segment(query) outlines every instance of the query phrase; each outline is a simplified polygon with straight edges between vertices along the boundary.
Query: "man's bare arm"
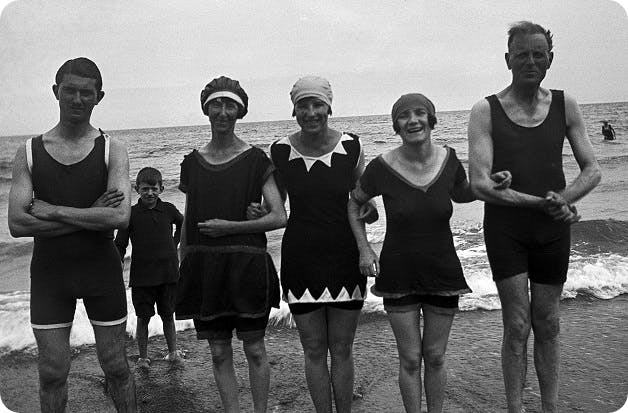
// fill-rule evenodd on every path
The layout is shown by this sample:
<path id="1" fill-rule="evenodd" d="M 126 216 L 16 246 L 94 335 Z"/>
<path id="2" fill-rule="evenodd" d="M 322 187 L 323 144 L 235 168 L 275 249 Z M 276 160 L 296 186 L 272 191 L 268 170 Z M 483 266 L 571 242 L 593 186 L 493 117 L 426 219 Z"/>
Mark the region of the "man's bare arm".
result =
<path id="1" fill-rule="evenodd" d="M 31 237 L 35 236 L 48 237 L 53 237 L 70 233 L 80 230 L 78 226 L 56 221 L 51 221 L 39 219 L 31 215 L 29 211 L 33 197 L 33 188 L 31 174 L 28 169 L 26 158 L 26 151 L 23 145 L 18 150 L 13 162 L 12 183 L 9 195 L 8 216 L 8 223 L 10 232 L 13 237 Z"/>
<path id="2" fill-rule="evenodd" d="M 124 197 L 123 201 L 115 207 L 109 207 L 99 206 L 87 208 L 77 208 L 52 205 L 36 199 L 31 210 L 31 214 L 40 219 L 65 223 L 74 225 L 83 229 L 101 231 L 99 230 L 118 229 L 127 227 L 130 216 L 130 196 L 131 190 L 129 176 L 129 163 L 126 148 L 119 142 L 112 139 L 110 145 L 109 170 L 107 188 L 116 189 L 122 193 Z"/>
<path id="3" fill-rule="evenodd" d="M 493 164 L 493 144 L 491 136 L 492 130 L 489 102 L 484 99 L 474 105 L 471 112 L 468 128 L 469 156 L 469 173 L 471 189 L 478 199 L 489 203 L 512 206 L 535 208 L 542 208 L 545 199 L 513 190 L 509 188 L 503 189 L 496 187 L 496 182 L 491 179 L 491 172 Z"/>

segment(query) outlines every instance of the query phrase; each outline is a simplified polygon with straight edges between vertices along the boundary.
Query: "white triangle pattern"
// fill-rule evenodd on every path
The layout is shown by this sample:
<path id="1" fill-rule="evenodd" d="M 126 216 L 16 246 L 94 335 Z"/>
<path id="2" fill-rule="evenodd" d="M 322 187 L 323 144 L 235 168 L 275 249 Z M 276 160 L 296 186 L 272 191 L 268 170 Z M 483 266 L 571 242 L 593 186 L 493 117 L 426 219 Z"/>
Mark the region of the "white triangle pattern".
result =
<path id="1" fill-rule="evenodd" d="M 357 284 L 351 297 L 345 287 L 343 287 L 337 297 L 335 299 L 331 294 L 327 287 L 318 299 L 314 298 L 308 289 L 306 289 L 301 297 L 297 298 L 291 290 L 288 290 L 288 294 L 284 296 L 289 304 L 300 303 L 314 303 L 337 302 L 342 302 L 356 300 L 362 300 L 366 298 L 366 294 L 363 296 L 359 287 Z"/>
<path id="2" fill-rule="evenodd" d="M 354 139 L 352 137 L 344 133 L 333 150 L 325 154 L 318 157 L 306 156 L 298 152 L 292 145 L 288 137 L 283 138 L 276 143 L 279 144 L 284 144 L 290 146 L 290 153 L 288 161 L 295 159 L 303 159 L 307 173 L 318 160 L 328 167 L 331 167 L 331 161 L 333 153 L 344 155 L 348 155 L 341 142 Z"/>

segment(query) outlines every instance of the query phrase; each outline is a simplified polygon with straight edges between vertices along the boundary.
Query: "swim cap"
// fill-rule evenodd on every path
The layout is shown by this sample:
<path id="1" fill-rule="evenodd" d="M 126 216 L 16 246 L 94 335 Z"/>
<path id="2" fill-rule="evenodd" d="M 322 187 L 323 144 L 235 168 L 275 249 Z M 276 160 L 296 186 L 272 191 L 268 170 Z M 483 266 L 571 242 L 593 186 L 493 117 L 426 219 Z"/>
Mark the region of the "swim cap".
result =
<path id="1" fill-rule="evenodd" d="M 233 80 L 222 75 L 221 77 L 214 79 L 209 83 L 205 87 L 201 92 L 200 100 L 202 110 L 205 115 L 208 115 L 207 107 L 207 103 L 212 100 L 221 97 L 226 97 L 235 101 L 239 105 L 238 118 L 239 119 L 243 118 L 248 112 L 248 96 L 237 80 Z"/>
<path id="2" fill-rule="evenodd" d="M 422 94 L 418 93 L 409 93 L 401 96 L 394 104 L 391 111 L 393 127 L 397 133 L 395 125 L 397 119 L 401 113 L 409 109 L 421 108 L 425 109 L 428 114 L 435 117 L 435 106 L 429 99 Z"/>
<path id="3" fill-rule="evenodd" d="M 328 105 L 331 110 L 331 107 L 333 96 L 330 84 L 326 79 L 316 76 L 306 76 L 299 79 L 294 85 L 290 93 L 292 103 L 295 105 L 300 100 L 307 97 L 316 97 Z"/>

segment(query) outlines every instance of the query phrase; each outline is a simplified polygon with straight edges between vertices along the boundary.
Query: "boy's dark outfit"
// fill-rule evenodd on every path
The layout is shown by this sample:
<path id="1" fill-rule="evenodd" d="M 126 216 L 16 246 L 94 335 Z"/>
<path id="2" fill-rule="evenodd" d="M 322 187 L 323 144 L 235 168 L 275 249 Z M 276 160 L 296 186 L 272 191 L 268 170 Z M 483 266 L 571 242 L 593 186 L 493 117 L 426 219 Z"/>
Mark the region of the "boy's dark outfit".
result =
<path id="1" fill-rule="evenodd" d="M 176 285 L 179 276 L 178 269 L 177 247 L 180 237 L 183 216 L 173 204 L 161 201 L 158 197 L 156 204 L 153 208 L 146 207 L 140 199 L 131 209 L 131 216 L 128 228 L 119 231 L 114 241 L 123 260 L 130 237 L 132 245 L 132 255 L 129 286 L 132 287 L 132 299 L 137 317 L 150 318 L 154 313 L 154 306 L 156 302 L 159 315 L 169 315 L 173 313 L 176 297 Z M 176 228 L 174 236 L 172 234 L 172 227 L 173 223 Z"/>

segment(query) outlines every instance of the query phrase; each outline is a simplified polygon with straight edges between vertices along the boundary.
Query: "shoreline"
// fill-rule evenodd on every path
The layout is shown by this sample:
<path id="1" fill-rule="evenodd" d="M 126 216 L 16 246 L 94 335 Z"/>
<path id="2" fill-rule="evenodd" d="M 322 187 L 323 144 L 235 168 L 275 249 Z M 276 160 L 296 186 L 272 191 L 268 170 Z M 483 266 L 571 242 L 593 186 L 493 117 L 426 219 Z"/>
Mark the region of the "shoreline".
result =
<path id="1" fill-rule="evenodd" d="M 607 300 L 583 296 L 561 301 L 561 345 L 562 349 L 559 411 L 612 412 L 624 405 L 628 391 L 628 346 L 626 335 L 628 324 L 628 294 Z M 453 325 L 447 351 L 448 381 L 444 411 L 451 412 L 497 412 L 506 409 L 500 363 L 501 327 L 501 311 L 473 310 L 458 313 Z M 211 356 L 206 342 L 197 340 L 193 328 L 177 333 L 179 347 L 188 353 L 180 367 L 158 359 L 167 351 L 163 335 L 149 338 L 149 357 L 154 360 L 148 372 L 135 371 L 139 412 L 212 412 L 223 411 L 211 370 Z M 369 313 L 362 315 L 354 344 L 355 374 L 353 412 L 402 412 L 403 408 L 397 382 L 398 362 L 395 342 L 386 315 Z M 296 329 L 282 326 L 269 326 L 266 337 L 266 346 L 271 369 L 271 386 L 268 406 L 270 412 L 313 411 L 303 372 L 303 356 Z M 114 412 L 112 402 L 104 395 L 104 378 L 97 362 L 94 345 L 86 345 L 75 348 L 69 379 L 69 410 L 75 412 Z M 39 411 L 37 370 L 35 352 L 16 351 L 0 357 L 0 394 L 5 405 L 10 409 L 21 413 Z M 252 411 L 252 404 L 248 382 L 248 370 L 241 344 L 234 339 L 234 365 L 239 385 L 242 411 Z M 528 349 L 529 365 L 524 400 L 528 412 L 540 412 L 540 397 L 533 362 L 532 337 Z M 126 343 L 132 371 L 138 354 L 135 341 L 129 338 Z"/>

